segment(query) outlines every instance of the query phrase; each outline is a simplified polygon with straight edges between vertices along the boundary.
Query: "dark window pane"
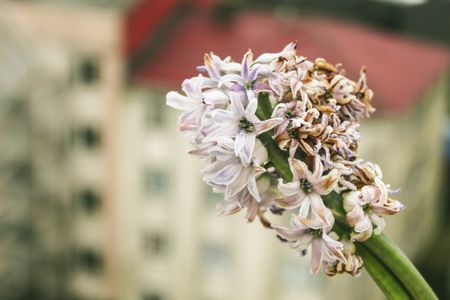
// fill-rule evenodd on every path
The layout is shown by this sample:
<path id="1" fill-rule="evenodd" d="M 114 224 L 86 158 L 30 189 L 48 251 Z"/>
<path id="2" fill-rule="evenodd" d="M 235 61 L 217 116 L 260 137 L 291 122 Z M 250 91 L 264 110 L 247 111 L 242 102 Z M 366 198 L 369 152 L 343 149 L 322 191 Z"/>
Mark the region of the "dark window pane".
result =
<path id="1" fill-rule="evenodd" d="M 229 264 L 229 258 L 228 249 L 222 244 L 217 243 L 213 242 L 208 242 L 203 245 L 202 252 L 202 257 L 201 261 L 205 264 L 205 267 L 210 270 L 226 270 Z"/>
<path id="2" fill-rule="evenodd" d="M 145 104 L 146 108 L 146 116 L 147 124 L 149 128 L 157 127 L 161 127 L 164 123 L 166 114 L 166 108 L 164 98 L 162 95 L 154 95 L 147 99 Z"/>
<path id="3" fill-rule="evenodd" d="M 101 203 L 99 194 L 94 190 L 90 189 L 86 189 L 82 191 L 81 191 L 78 196 L 78 201 L 81 208 L 85 211 L 89 213 L 94 212 L 99 209 Z"/>
<path id="4" fill-rule="evenodd" d="M 157 194 L 161 195 L 166 193 L 168 184 L 168 176 L 166 172 L 160 169 L 148 169 L 145 171 L 144 178 L 144 187 L 146 192 L 149 193 Z"/>
<path id="5" fill-rule="evenodd" d="M 92 84 L 99 80 L 99 67 L 98 60 L 94 58 L 90 57 L 85 57 L 87 58 L 82 59 L 79 66 L 79 74 L 81 82 L 85 83 L 86 84 Z"/>
<path id="6" fill-rule="evenodd" d="M 84 250 L 79 250 L 76 254 L 76 261 L 77 265 L 80 269 L 91 273 L 95 273 L 101 271 L 103 265 L 103 261 L 101 255 L 95 251 L 91 249 L 82 249 Z"/>
<path id="7" fill-rule="evenodd" d="M 160 295 L 156 293 L 145 293 L 144 295 L 143 293 L 142 300 L 164 300 L 164 298 Z"/>
<path id="8" fill-rule="evenodd" d="M 151 234 L 147 233 L 143 235 L 143 247 L 145 252 L 150 253 L 157 255 L 161 255 L 165 253 L 167 250 L 167 241 L 165 237 L 160 234 L 155 233 Z"/>
<path id="9" fill-rule="evenodd" d="M 97 129 L 89 126 L 78 130 L 77 134 L 77 138 L 80 144 L 88 148 L 94 148 L 99 146 L 101 142 L 101 138 L 100 134 Z"/>

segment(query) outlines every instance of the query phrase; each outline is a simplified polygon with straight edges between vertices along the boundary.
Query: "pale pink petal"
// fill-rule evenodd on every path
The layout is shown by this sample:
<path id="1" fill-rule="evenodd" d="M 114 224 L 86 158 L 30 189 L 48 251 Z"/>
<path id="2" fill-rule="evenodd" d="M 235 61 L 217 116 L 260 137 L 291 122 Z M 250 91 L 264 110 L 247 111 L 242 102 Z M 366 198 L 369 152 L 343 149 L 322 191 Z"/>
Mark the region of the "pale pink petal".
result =
<path id="1" fill-rule="evenodd" d="M 254 132 L 250 132 L 240 131 L 236 136 L 236 140 L 235 151 L 236 155 L 240 157 L 242 162 L 245 166 L 247 166 L 251 163 L 255 146 L 256 135 Z"/>
<path id="2" fill-rule="evenodd" d="M 199 77 L 196 77 L 189 79 L 184 80 L 182 84 L 182 89 L 186 94 L 189 97 L 194 98 L 201 99 L 202 95 L 203 78 L 204 77 L 200 75 Z"/>
<path id="3" fill-rule="evenodd" d="M 239 119 L 245 115 L 244 104 L 244 100 L 240 93 L 230 92 L 231 109 L 236 116 L 238 120 Z"/>
<path id="4" fill-rule="evenodd" d="M 264 164 L 264 163 L 268 161 L 268 153 L 266 149 L 262 143 L 259 139 L 256 139 L 256 141 L 253 156 L 253 160 L 256 165 L 260 166 Z"/>
<path id="5" fill-rule="evenodd" d="M 360 206 L 356 205 L 355 205 L 351 211 L 347 213 L 346 218 L 347 221 L 349 225 L 354 226 L 358 223 L 362 221 L 364 218 L 365 214 L 363 210 Z"/>
<path id="6" fill-rule="evenodd" d="M 219 212 L 219 216 L 224 216 L 233 214 L 238 212 L 242 209 L 238 201 L 233 201 L 229 202 L 227 201 L 225 202 L 221 202 L 216 205 L 216 208 Z"/>
<path id="7" fill-rule="evenodd" d="M 242 169 L 241 165 L 235 164 L 227 164 L 223 169 L 219 170 L 213 178 L 211 178 L 211 182 L 221 185 L 226 185 L 236 179 Z"/>
<path id="8" fill-rule="evenodd" d="M 227 105 L 229 101 L 229 98 L 222 92 L 218 90 L 213 90 L 211 91 L 206 91 L 204 94 L 204 102 L 207 104 L 211 104 L 211 105 L 223 107 Z"/>
<path id="9" fill-rule="evenodd" d="M 396 213 L 404 209 L 405 207 L 401 202 L 388 198 L 387 204 L 383 206 L 373 205 L 372 204 L 372 209 L 374 213 L 386 215 L 391 215 Z"/>
<path id="10" fill-rule="evenodd" d="M 373 186 L 367 185 L 361 189 L 362 196 L 366 204 L 367 203 L 372 203 L 376 201 L 380 198 L 381 193 L 379 189 Z"/>
<path id="11" fill-rule="evenodd" d="M 340 177 L 339 171 L 335 169 L 334 168 L 331 172 L 326 175 L 321 177 L 319 182 L 313 184 L 314 188 L 315 191 L 321 195 L 326 195 L 330 193 L 330 192 L 334 190 Z"/>
<path id="12" fill-rule="evenodd" d="M 245 215 L 245 219 L 249 222 L 253 222 L 256 217 L 259 213 L 260 209 L 258 202 L 254 201 L 256 200 L 251 199 L 247 204 L 247 210 Z"/>
<path id="13" fill-rule="evenodd" d="M 314 275 L 315 274 L 319 271 L 322 259 L 322 249 L 321 240 L 317 239 L 316 239 L 312 241 L 311 266 L 311 271 Z"/>
<path id="14" fill-rule="evenodd" d="M 246 187 L 248 183 L 250 177 L 254 175 L 251 167 L 246 167 L 248 168 L 244 168 L 236 179 L 226 186 L 225 197 L 227 199 L 234 196 Z"/>
<path id="15" fill-rule="evenodd" d="M 366 215 L 364 215 L 363 219 L 359 221 L 359 222 L 355 224 L 354 229 L 358 233 L 366 231 L 371 230 L 372 226 L 372 224 L 368 216 Z"/>
<path id="16" fill-rule="evenodd" d="M 245 110 L 245 117 L 251 122 L 257 122 L 258 120 L 255 115 L 257 108 L 258 103 L 256 98 L 249 98 L 249 102 Z"/>
<path id="17" fill-rule="evenodd" d="M 330 209 L 325 206 L 319 194 L 313 192 L 307 195 L 308 196 L 309 196 L 311 203 L 311 208 L 315 215 L 319 216 L 319 217 L 327 226 L 331 226 L 334 222 L 334 218 L 332 213 Z"/>
<path id="18" fill-rule="evenodd" d="M 316 155 L 314 158 L 314 171 L 311 177 L 309 178 L 308 178 L 311 183 L 314 184 L 320 181 L 323 171 L 323 166 L 320 159 L 320 156 Z"/>
<path id="19" fill-rule="evenodd" d="M 242 68 L 241 75 L 244 80 L 247 81 L 249 80 L 249 71 L 251 63 L 252 63 L 253 57 L 252 51 L 249 49 L 245 54 L 242 61 Z"/>
<path id="20" fill-rule="evenodd" d="M 384 218 L 376 214 L 373 214 L 370 216 L 371 220 L 375 226 L 374 231 L 376 234 L 380 234 L 384 229 L 385 227 L 385 223 Z"/>
<path id="21" fill-rule="evenodd" d="M 290 145 L 289 152 L 289 156 L 290 158 L 294 158 L 298 147 L 299 143 L 297 139 L 292 139 Z M 299 176 L 296 172 L 292 174 L 295 179 L 298 179 L 298 175 Z M 291 170 L 292 172 L 292 167 Z"/>
<path id="22" fill-rule="evenodd" d="M 284 184 L 281 178 L 278 181 L 278 188 L 282 194 L 286 196 L 290 196 L 296 194 L 300 191 L 300 185 L 299 181 L 296 181 L 285 183 Z"/>
<path id="23" fill-rule="evenodd" d="M 276 53 L 265 53 L 259 56 L 255 61 L 256 62 L 260 63 L 267 64 L 277 59 L 281 56 L 286 56 L 286 55 L 290 56 L 295 54 L 295 50 L 297 46 L 296 41 L 294 41 L 290 43 L 280 52 Z"/>
<path id="24" fill-rule="evenodd" d="M 298 195 L 293 195 L 278 199 L 275 199 L 276 204 L 280 207 L 284 209 L 293 209 L 299 207 L 301 203 L 301 200 L 296 196 Z"/>
<path id="25" fill-rule="evenodd" d="M 299 216 L 302 218 L 307 218 L 308 216 L 311 204 L 311 201 L 310 194 L 304 194 L 303 198 L 299 211 Z"/>
<path id="26" fill-rule="evenodd" d="M 256 182 L 256 181 L 255 177 L 251 176 L 248 181 L 248 185 L 247 188 L 250 193 L 257 202 L 261 202 L 261 200 L 260 196 Z"/>
<path id="27" fill-rule="evenodd" d="M 340 260 L 345 263 L 347 261 L 346 260 L 345 256 L 343 252 L 344 248 L 344 245 L 340 242 L 333 239 L 329 236 L 323 231 L 322 235 L 322 239 L 325 243 L 328 249 L 334 257 Z"/>
<path id="28" fill-rule="evenodd" d="M 258 135 L 269 130 L 282 123 L 284 119 L 280 118 L 272 118 L 274 119 L 270 119 L 262 121 L 254 121 L 255 131 Z"/>
<path id="29" fill-rule="evenodd" d="M 289 120 L 287 120 L 283 121 L 280 125 L 279 124 L 275 132 L 274 137 L 276 137 L 285 131 L 289 124 Z"/>
<path id="30" fill-rule="evenodd" d="M 244 86 L 244 82 L 243 78 L 239 75 L 235 74 L 227 74 L 220 78 L 219 83 L 218 81 L 218 86 L 221 87 L 226 84 L 229 84 L 236 83 L 242 86 Z"/>
<path id="31" fill-rule="evenodd" d="M 374 179 L 376 185 L 380 191 L 380 196 L 378 201 L 377 202 L 378 205 L 384 205 L 387 203 L 388 195 L 388 189 L 386 186 L 386 185 L 380 178 L 376 177 Z"/>
<path id="32" fill-rule="evenodd" d="M 287 240 L 291 242 L 294 242 L 300 238 L 301 236 L 305 234 L 305 230 L 303 229 L 293 229 L 275 225 L 270 226 L 282 237 Z"/>
<path id="33" fill-rule="evenodd" d="M 191 110 L 196 108 L 202 104 L 200 100 L 193 99 L 182 95 L 176 92 L 170 91 L 166 96 L 166 104 L 171 107 L 180 110 Z"/>
<path id="34" fill-rule="evenodd" d="M 307 166 L 305 163 L 295 158 L 289 158 L 289 163 L 292 173 L 295 174 L 300 178 L 310 178 L 312 175 Z"/>
<path id="35" fill-rule="evenodd" d="M 343 195 L 343 206 L 345 211 L 348 212 L 352 211 L 355 206 L 359 206 L 359 197 L 360 193 L 356 191 L 351 191 L 344 194 Z"/>

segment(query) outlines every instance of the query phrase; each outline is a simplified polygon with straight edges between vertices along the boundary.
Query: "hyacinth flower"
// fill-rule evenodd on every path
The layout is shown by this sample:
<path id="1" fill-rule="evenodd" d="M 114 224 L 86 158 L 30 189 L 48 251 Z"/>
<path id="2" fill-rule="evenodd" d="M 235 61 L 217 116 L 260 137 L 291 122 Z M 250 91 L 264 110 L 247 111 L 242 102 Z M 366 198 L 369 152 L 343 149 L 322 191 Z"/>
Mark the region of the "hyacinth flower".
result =
<path id="1" fill-rule="evenodd" d="M 300 251 L 300 253 L 305 253 L 305 249 L 311 244 L 312 259 L 311 268 L 311 272 L 315 274 L 319 271 L 321 265 L 331 262 L 341 262 L 346 263 L 346 259 L 343 252 L 344 246 L 341 242 L 337 241 L 328 235 L 333 225 L 329 224 L 324 225 L 319 219 L 313 220 L 308 220 L 299 216 L 294 216 L 291 220 L 292 228 L 287 228 L 273 224 L 272 227 L 278 234 L 281 241 L 290 243 L 294 248 Z"/>
<path id="2" fill-rule="evenodd" d="M 248 166 L 251 162 L 255 146 L 256 137 L 262 133 L 267 131 L 279 124 L 282 120 L 279 118 L 274 118 L 262 121 L 259 120 L 255 114 L 257 107 L 257 99 L 250 99 L 246 107 L 244 109 L 244 103 L 247 102 L 242 94 L 230 92 L 231 108 L 230 110 L 219 109 L 215 111 L 214 118 L 219 126 L 217 130 L 211 133 L 211 135 L 205 140 L 210 140 L 219 139 L 225 137 L 234 137 L 234 147 L 236 156 L 240 157 L 243 164 Z"/>
<path id="3" fill-rule="evenodd" d="M 401 212 L 405 207 L 401 202 L 392 198 L 393 192 L 383 180 L 381 170 L 376 164 L 362 161 L 357 152 L 360 137 L 359 122 L 373 113 L 372 99 L 374 95 L 367 82 L 366 70 L 362 68 L 358 81 L 347 78 L 341 65 L 333 65 L 322 58 L 311 61 L 297 54 L 296 41 L 276 53 L 264 53 L 254 60 L 250 49 L 237 63 L 229 57 L 223 59 L 211 53 L 205 55 L 204 65 L 198 68 L 201 74 L 184 82 L 182 88 L 185 95 L 175 92 L 167 93 L 167 104 L 182 111 L 179 130 L 186 134 L 194 149 L 189 152 L 204 159 L 203 179 L 215 192 L 224 194 L 224 201 L 217 205 L 220 215 L 229 215 L 245 210 L 244 218 L 250 223 L 257 218 L 283 242 L 298 250 L 301 255 L 311 253 L 311 273 L 322 271 L 329 276 L 346 273 L 357 277 L 365 268 L 389 299 L 436 299 L 435 295 L 418 271 L 398 247 L 382 233 L 385 226 L 384 218 Z M 291 221 L 286 224 L 272 221 L 271 214 L 285 214 Z"/>
<path id="4" fill-rule="evenodd" d="M 333 189 L 339 178 L 339 172 L 335 169 L 331 170 L 328 174 L 323 175 L 323 166 L 319 158 L 315 157 L 315 163 L 314 172 L 311 172 L 305 163 L 295 158 L 289 158 L 289 164 L 294 177 L 293 182 L 285 183 L 280 178 L 278 185 L 278 190 L 287 197 L 275 200 L 278 205 L 285 209 L 294 209 L 299 207 L 298 215 L 304 219 L 309 217 L 313 223 L 320 221 L 329 226 L 334 223 L 334 218 L 331 210 L 324 205 L 321 196 L 329 194 Z"/>

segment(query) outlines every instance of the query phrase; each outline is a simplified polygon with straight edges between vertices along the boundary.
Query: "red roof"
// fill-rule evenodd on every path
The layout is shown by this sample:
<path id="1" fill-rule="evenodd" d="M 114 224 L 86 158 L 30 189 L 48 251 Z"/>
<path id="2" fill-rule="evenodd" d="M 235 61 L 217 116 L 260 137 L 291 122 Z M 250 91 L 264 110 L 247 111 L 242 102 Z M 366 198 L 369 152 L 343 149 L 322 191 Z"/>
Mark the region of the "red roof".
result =
<path id="1" fill-rule="evenodd" d="M 238 15 L 231 22 L 224 25 L 213 22 L 210 17 L 201 12 L 197 12 L 181 24 L 161 47 L 159 52 L 133 75 L 133 81 L 137 83 L 178 89 L 183 79 L 197 75 L 196 66 L 201 65 L 204 53 L 212 51 L 222 57 L 230 55 L 234 60 L 240 62 L 243 54 L 250 48 L 256 56 L 263 52 L 277 52 L 292 40 L 298 40 L 298 53 L 311 59 L 322 57 L 333 63 L 342 63 L 350 78 L 357 79 L 360 67 L 364 64 L 367 68 L 369 85 L 375 93 L 374 106 L 386 111 L 404 111 L 418 99 L 430 85 L 434 84 L 441 74 L 447 70 L 450 56 L 448 50 L 371 29 L 358 25 L 335 20 L 304 17 L 286 20 L 271 13 L 259 12 L 245 12 Z"/>
<path id="2" fill-rule="evenodd" d="M 125 25 L 125 30 L 126 40 L 125 49 L 126 53 L 131 54 L 141 45 L 145 38 L 154 33 L 154 31 L 159 23 L 179 4 L 177 0 L 147 1 L 141 0 L 137 2 L 127 14 Z"/>

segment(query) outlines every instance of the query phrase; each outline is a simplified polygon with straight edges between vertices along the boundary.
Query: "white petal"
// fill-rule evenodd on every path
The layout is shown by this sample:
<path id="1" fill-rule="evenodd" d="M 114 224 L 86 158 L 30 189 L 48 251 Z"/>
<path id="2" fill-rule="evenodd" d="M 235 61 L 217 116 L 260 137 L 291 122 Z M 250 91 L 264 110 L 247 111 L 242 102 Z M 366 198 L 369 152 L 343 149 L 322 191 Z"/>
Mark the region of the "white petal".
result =
<path id="1" fill-rule="evenodd" d="M 336 186 L 338 181 L 340 177 L 339 171 L 335 169 L 334 168 L 331 172 L 326 175 L 321 177 L 319 182 L 314 184 L 313 185 L 316 192 L 322 195 L 326 195 L 333 191 Z"/>
<path id="2" fill-rule="evenodd" d="M 284 209 L 292 209 L 296 208 L 300 206 L 301 202 L 297 196 L 298 195 L 293 195 L 278 199 L 275 199 L 276 204 L 280 207 Z"/>
<path id="3" fill-rule="evenodd" d="M 364 217 L 360 222 L 355 225 L 354 230 L 359 233 L 362 232 L 366 231 L 371 230 L 372 224 L 368 216 L 366 214 Z"/>
<path id="4" fill-rule="evenodd" d="M 311 207 L 315 215 L 319 216 L 319 217 L 327 226 L 331 226 L 334 222 L 334 218 L 332 213 L 330 209 L 325 206 L 319 194 L 313 192 L 307 195 L 311 200 Z"/>
<path id="5" fill-rule="evenodd" d="M 241 172 L 242 168 L 243 167 L 238 164 L 227 164 L 225 167 L 218 171 L 214 177 L 210 179 L 213 183 L 221 185 L 227 185 L 231 182 L 236 179 L 236 178 L 239 174 Z"/>
<path id="6" fill-rule="evenodd" d="M 299 181 L 289 182 L 284 184 L 281 178 L 278 181 L 278 188 L 282 194 L 286 196 L 290 196 L 296 194 L 300 191 L 300 185 Z"/>
<path id="7" fill-rule="evenodd" d="M 255 116 L 255 115 L 257 108 L 258 103 L 256 98 L 253 98 L 249 99 L 249 102 L 245 110 L 245 115 L 247 119 L 251 122 L 253 122 L 258 121 Z"/>
<path id="8" fill-rule="evenodd" d="M 292 173 L 297 175 L 300 178 L 310 178 L 312 175 L 307 166 L 305 163 L 297 159 L 293 158 L 289 158 L 289 163 Z"/>
<path id="9" fill-rule="evenodd" d="M 261 202 L 261 200 L 258 189 L 256 182 L 256 180 L 254 176 L 249 178 L 247 189 L 257 202 Z"/>
<path id="10" fill-rule="evenodd" d="M 243 144 L 242 150 L 237 154 L 241 159 L 242 163 L 246 166 L 250 164 L 252 160 L 255 146 L 256 135 L 253 131 L 249 133 L 244 133 L 243 136 L 244 143 Z M 240 133 L 236 136 L 236 141 L 240 134 Z"/>
<path id="11" fill-rule="evenodd" d="M 231 109 L 238 119 L 239 119 L 245 115 L 244 104 L 244 100 L 245 100 L 241 94 L 240 93 L 230 92 Z"/>
<path id="12" fill-rule="evenodd" d="M 322 247 L 321 243 L 323 243 L 318 239 L 316 239 L 312 241 L 311 267 L 311 271 L 314 275 L 315 274 L 319 271 L 322 259 Z"/>
<path id="13" fill-rule="evenodd" d="M 305 194 L 305 196 L 303 196 L 303 198 L 299 211 L 299 216 L 302 218 L 307 218 L 308 216 L 311 204 L 311 199 L 308 194 Z"/>
<path id="14" fill-rule="evenodd" d="M 304 235 L 305 230 L 303 229 L 293 229 L 280 226 L 276 225 L 272 225 L 272 227 L 280 236 L 289 241 L 293 242 L 297 240 L 303 235 Z"/>
<path id="15" fill-rule="evenodd" d="M 224 84 L 237 83 L 242 86 L 244 86 L 244 82 L 243 78 L 239 75 L 235 74 L 228 74 L 224 76 L 219 80 L 218 85 L 220 87 L 222 87 Z"/>
<path id="16" fill-rule="evenodd" d="M 371 203 L 375 202 L 380 198 L 380 194 L 381 194 L 378 188 L 375 187 L 370 185 L 365 185 L 361 190 L 362 196 L 366 204 L 367 203 Z"/>
<path id="17" fill-rule="evenodd" d="M 204 94 L 204 99 L 205 103 L 210 104 L 217 106 L 226 106 L 226 105 L 229 101 L 228 97 L 222 92 L 218 90 L 212 90 L 210 91 L 206 91 Z"/>
<path id="18" fill-rule="evenodd" d="M 358 223 L 364 220 L 365 214 L 363 210 L 360 206 L 356 205 L 355 205 L 351 211 L 347 213 L 346 218 L 347 221 L 349 225 L 354 226 Z"/>
<path id="19" fill-rule="evenodd" d="M 246 167 L 248 168 L 244 168 L 236 179 L 226 186 L 225 197 L 229 198 L 234 196 L 242 190 L 248 185 L 249 177 L 254 175 L 253 171 L 251 167 Z"/>
<path id="20" fill-rule="evenodd" d="M 189 79 L 184 80 L 182 84 L 182 89 L 186 94 L 189 97 L 197 99 L 202 99 L 202 95 L 203 77 L 201 75 L 198 77 L 196 77 Z"/>
<path id="21" fill-rule="evenodd" d="M 176 109 L 183 110 L 191 110 L 196 108 L 202 104 L 200 100 L 193 99 L 182 95 L 176 92 L 170 91 L 166 96 L 166 104 L 171 107 Z"/>
<path id="22" fill-rule="evenodd" d="M 267 131 L 282 123 L 284 119 L 280 118 L 272 118 L 274 119 L 270 119 L 262 121 L 258 121 L 254 122 L 255 130 L 257 134 L 259 134 Z"/>
<path id="23" fill-rule="evenodd" d="M 269 158 L 268 157 L 268 153 L 266 149 L 262 143 L 259 139 L 256 139 L 256 141 L 253 156 L 254 157 L 253 160 L 254 161 L 256 165 L 260 166 L 267 162 Z"/>

